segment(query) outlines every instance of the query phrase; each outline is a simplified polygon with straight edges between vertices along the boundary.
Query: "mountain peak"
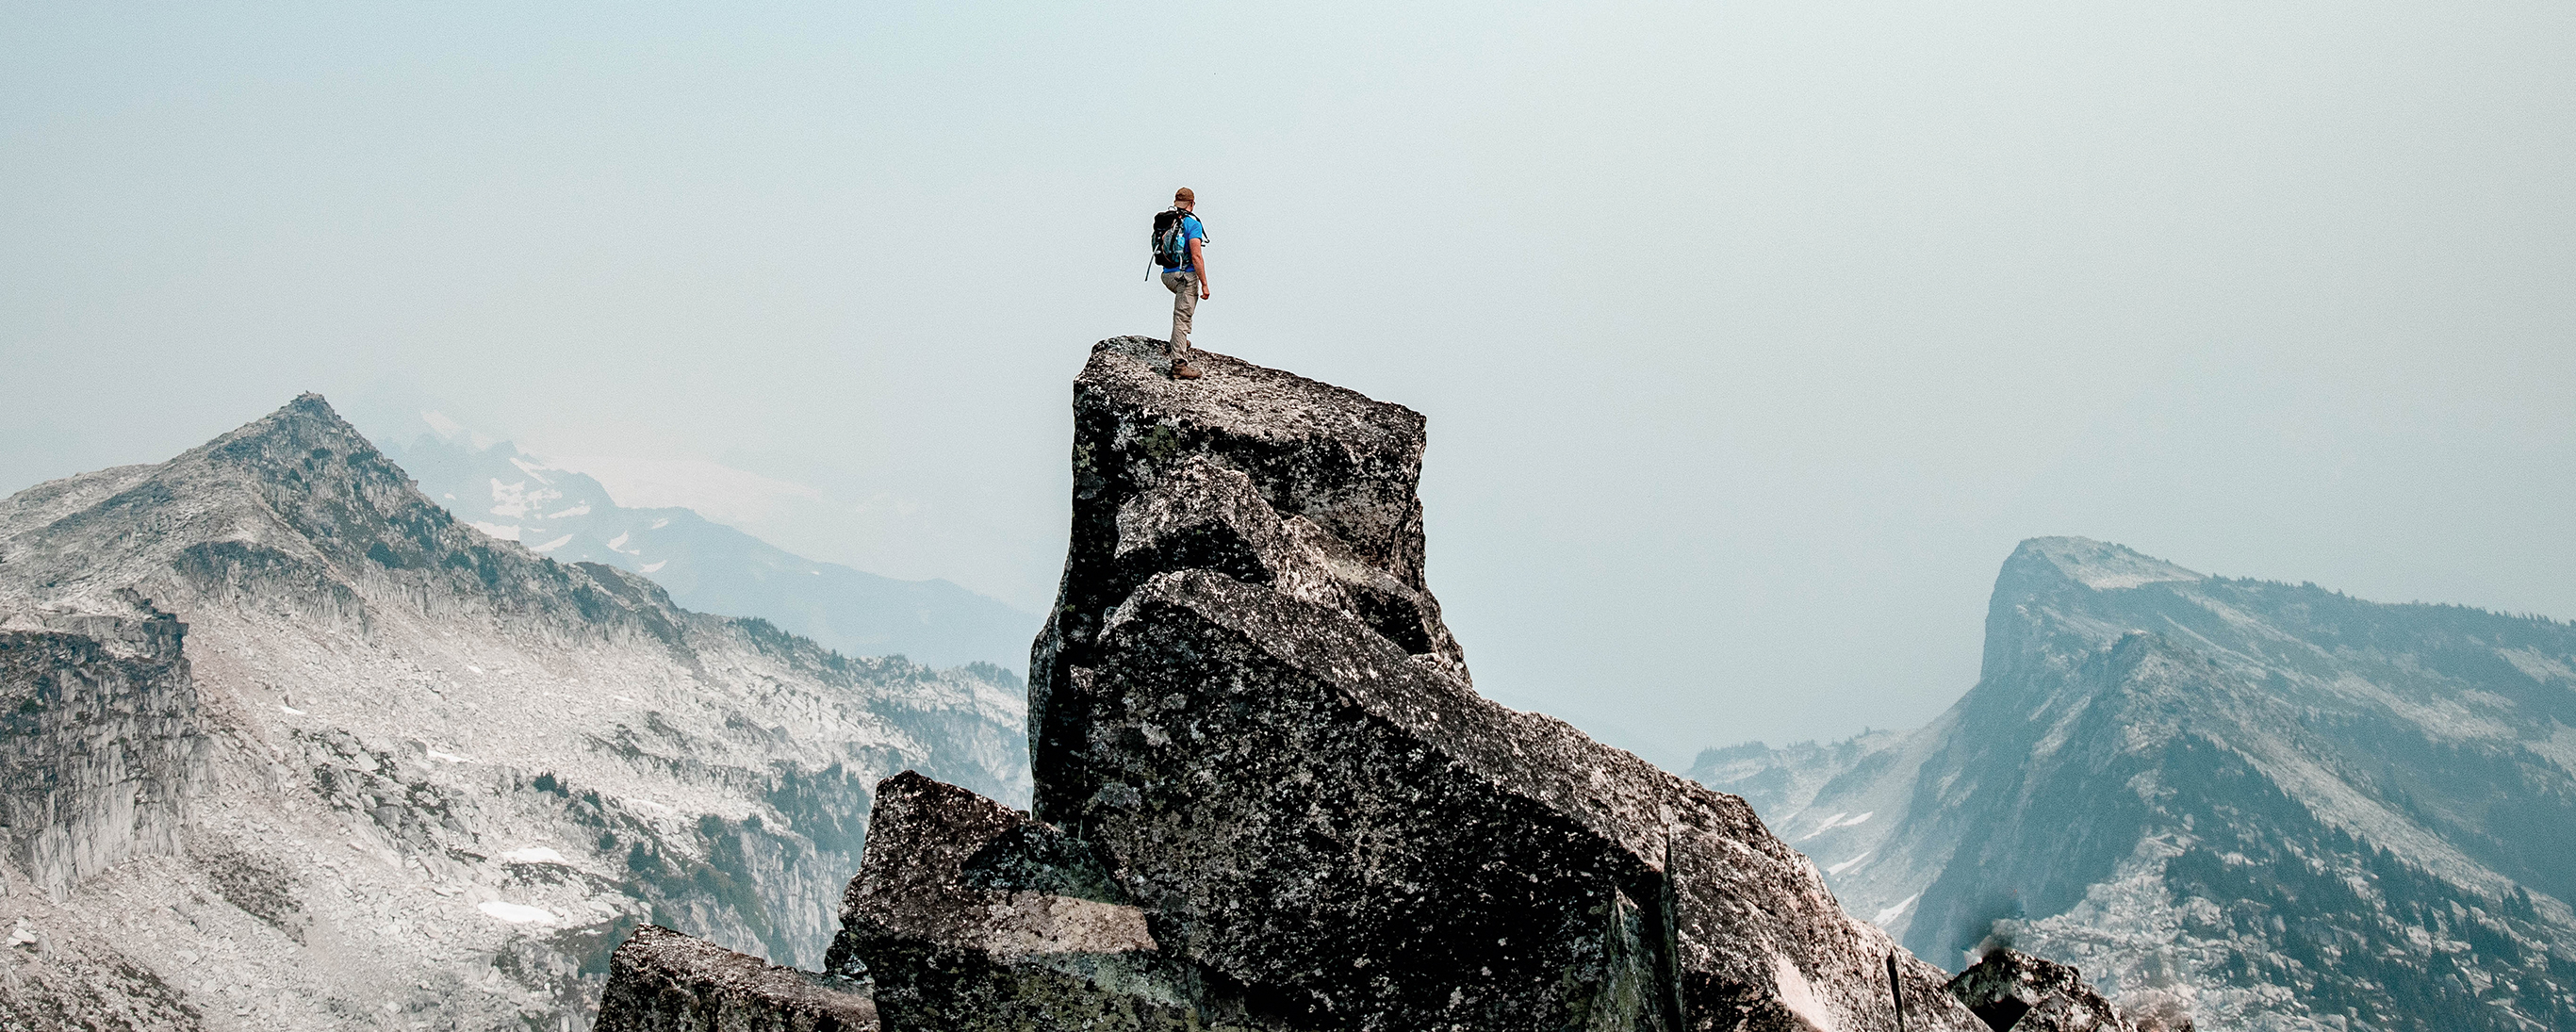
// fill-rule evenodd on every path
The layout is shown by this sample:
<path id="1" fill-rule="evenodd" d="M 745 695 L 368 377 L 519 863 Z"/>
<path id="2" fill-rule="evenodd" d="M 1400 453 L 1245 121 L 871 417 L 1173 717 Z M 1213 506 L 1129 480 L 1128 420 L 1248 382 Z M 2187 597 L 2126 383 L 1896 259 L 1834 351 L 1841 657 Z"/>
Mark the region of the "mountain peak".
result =
<path id="1" fill-rule="evenodd" d="M 2033 537 L 2022 542 L 2004 565 L 2002 580 L 2006 582 L 2036 578 L 2069 582 L 2097 591 L 2121 590 L 2159 582 L 2204 580 L 2206 575 L 2116 544 L 2079 537 Z"/>
<path id="2" fill-rule="evenodd" d="M 299 439 L 317 435 L 344 436 L 363 443 L 364 437 L 320 394 L 306 391 L 274 411 L 215 438 L 204 447 L 208 452 L 219 451 L 247 440 L 285 437 Z"/>

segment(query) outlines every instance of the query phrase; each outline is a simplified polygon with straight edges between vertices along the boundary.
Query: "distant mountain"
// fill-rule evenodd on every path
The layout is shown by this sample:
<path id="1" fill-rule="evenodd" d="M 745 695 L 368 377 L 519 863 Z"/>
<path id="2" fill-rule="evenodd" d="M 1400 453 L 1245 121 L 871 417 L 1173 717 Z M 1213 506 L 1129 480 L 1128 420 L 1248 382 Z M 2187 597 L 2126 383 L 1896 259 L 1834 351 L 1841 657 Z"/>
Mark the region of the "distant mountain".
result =
<path id="1" fill-rule="evenodd" d="M 122 467 L 38 485 L 0 502 L 0 940 L 0 1029 L 586 1028 L 615 942 L 646 920 L 789 963 L 819 964 L 879 779 L 910 767 L 1026 801 L 1025 694 L 1018 678 L 992 665 L 938 671 L 903 659 L 851 658 L 756 620 L 688 612 L 652 581 L 605 564 L 559 561 L 459 523 L 313 395 L 161 465 Z"/>
<path id="2" fill-rule="evenodd" d="M 1818 787 L 1808 799 L 1780 794 L 1764 819 L 1817 860 L 1848 911 L 1878 921 L 1920 954 L 1954 957 L 1993 941 L 2079 965 L 2114 994 L 2169 993 L 2188 1001 L 2205 1029 L 2576 1030 L 2576 735 L 2576 625 L 2454 606 L 2370 603 L 2316 586 L 2214 578 L 2104 542 L 2054 537 L 2025 542 L 2004 566 L 1990 606 L 1982 680 L 1934 724 L 1897 740 L 1804 750 L 1737 749 L 1710 776 Z"/>
<path id="3" fill-rule="evenodd" d="M 677 604 L 698 612 L 759 617 L 849 655 L 897 655 L 941 667 L 981 662 L 1021 671 L 1042 618 L 943 580 L 903 581 L 794 555 L 737 529 L 708 521 L 688 508 L 621 508 L 598 481 L 580 473 L 552 467 L 507 442 L 485 443 L 440 417 L 416 426 L 397 426 L 378 438 L 377 446 L 418 480 L 424 493 L 485 533 L 563 561 L 601 563 L 648 576 L 668 590 Z"/>
<path id="4" fill-rule="evenodd" d="M 1684 775 L 1704 785 L 1744 797 L 1760 814 L 1784 814 L 1802 811 L 1829 782 L 1869 757 L 1880 754 L 1903 736 L 1890 730 L 1875 730 L 1843 741 L 1821 745 L 1812 741 L 1774 748 L 1759 741 L 1703 750 Z"/>

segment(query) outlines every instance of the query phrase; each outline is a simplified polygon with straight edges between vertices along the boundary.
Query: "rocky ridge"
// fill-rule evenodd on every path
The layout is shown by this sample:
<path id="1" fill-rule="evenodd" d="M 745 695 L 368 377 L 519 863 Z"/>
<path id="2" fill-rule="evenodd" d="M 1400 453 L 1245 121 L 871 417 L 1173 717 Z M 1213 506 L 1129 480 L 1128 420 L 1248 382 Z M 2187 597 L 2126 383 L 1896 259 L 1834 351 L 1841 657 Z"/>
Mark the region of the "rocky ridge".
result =
<path id="1" fill-rule="evenodd" d="M 2104 542 L 2048 537 L 2023 543 L 2001 570 L 1990 609 L 1981 682 L 1931 727 L 1839 760 L 1813 797 L 1772 817 L 1824 864 L 1838 896 L 1857 914 L 1875 916 L 1926 956 L 1957 956 L 2001 942 L 2080 964 L 2115 1001 L 2188 1008 L 2206 1028 L 2426 1030 L 2576 1029 L 2576 778 L 2576 625 L 2451 606 L 2371 603 L 2315 586 L 2211 577 Z M 1814 784 L 1823 770 L 1774 776 L 1774 781 Z M 1763 765 L 1747 752 L 1737 778 Z"/>
<path id="2" fill-rule="evenodd" d="M 1672 776 L 1544 716 L 1512 711 L 1478 698 L 1424 579 L 1418 479 L 1424 439 L 1420 415 L 1327 385 L 1204 352 L 1200 381 L 1170 381 L 1152 339 L 1117 338 L 1098 344 L 1075 386 L 1074 525 L 1060 600 L 1033 651 L 1030 708 L 1034 808 L 1025 812 L 912 773 L 881 785 L 863 865 L 849 887 L 826 973 L 870 989 L 886 1030 L 1042 1028 L 1851 1030 L 1904 1027 L 1965 1032 L 1989 1027 L 1947 990 L 1948 975 L 1841 910 L 1814 864 L 1769 832 L 1742 799 Z"/>
<path id="3" fill-rule="evenodd" d="M 648 920 L 791 963 L 818 964 L 837 926 L 830 911 L 859 853 L 872 783 L 890 772 L 917 767 L 1007 799 L 1025 796 L 1024 705 L 1017 678 L 837 655 L 765 623 L 688 613 L 648 580 L 603 565 L 559 563 L 456 522 L 314 395 L 163 464 L 112 469 L 37 486 L 0 502 L 0 924 L 0 1026 L 34 1029 L 585 1028 L 619 940 Z"/>
<path id="4" fill-rule="evenodd" d="M 696 612 L 759 618 L 848 655 L 902 655 L 938 667 L 984 662 L 1018 670 L 1037 617 L 944 580 L 904 581 L 801 557 L 684 507 L 621 507 L 598 481 L 577 471 L 553 467 L 504 440 L 477 447 L 473 435 L 442 420 L 449 434 L 424 421 L 408 441 L 377 440 L 430 497 L 479 529 L 563 562 L 593 562 L 644 575 L 668 591 L 678 605 Z"/>

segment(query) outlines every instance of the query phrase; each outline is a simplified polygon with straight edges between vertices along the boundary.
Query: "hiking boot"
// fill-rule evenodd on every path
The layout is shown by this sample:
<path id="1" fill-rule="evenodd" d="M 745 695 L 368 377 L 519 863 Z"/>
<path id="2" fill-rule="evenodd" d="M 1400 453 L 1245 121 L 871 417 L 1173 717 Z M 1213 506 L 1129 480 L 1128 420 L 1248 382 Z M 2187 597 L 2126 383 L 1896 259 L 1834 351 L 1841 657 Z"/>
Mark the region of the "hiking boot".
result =
<path id="1" fill-rule="evenodd" d="M 1201 371 L 1184 359 L 1176 360 L 1172 368 L 1172 375 L 1174 379 L 1193 380 L 1201 377 Z"/>

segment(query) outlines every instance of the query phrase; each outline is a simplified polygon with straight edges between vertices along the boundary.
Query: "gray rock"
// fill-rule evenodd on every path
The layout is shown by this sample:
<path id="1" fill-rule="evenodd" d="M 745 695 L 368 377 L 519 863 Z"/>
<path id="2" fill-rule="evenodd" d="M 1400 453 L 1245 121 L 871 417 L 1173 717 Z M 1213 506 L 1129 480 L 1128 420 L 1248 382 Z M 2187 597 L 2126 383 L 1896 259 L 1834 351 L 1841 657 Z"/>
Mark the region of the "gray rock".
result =
<path id="1" fill-rule="evenodd" d="M 1247 1020 L 1239 1003 L 1209 992 L 1191 969 L 1164 956 L 1148 927 L 1148 915 L 1129 898 L 1091 847 L 1021 813 L 967 791 L 907 772 L 878 785 L 865 864 L 849 887 L 842 934 L 826 963 L 835 971 L 873 974 L 875 998 L 890 1029 L 1163 1029 L 1251 1030 L 1269 1027 Z"/>
<path id="2" fill-rule="evenodd" d="M 40 616 L 45 629 L 0 630 L 0 839 L 10 863 L 28 875 L 39 889 L 59 903 L 79 881 L 133 857 L 178 853 L 192 789 L 203 777 L 205 736 L 182 642 L 186 628 L 169 615 L 132 602 L 134 615 L 53 613 Z"/>
<path id="3" fill-rule="evenodd" d="M 1947 989 L 1996 1032 L 2091 1032 L 2133 1032 L 2133 1027 L 2071 967 L 2006 948 L 1992 951 L 1949 983 Z"/>
<path id="4" fill-rule="evenodd" d="M 645 925 L 615 951 L 596 1032 L 875 1032 L 879 1027 L 875 1009 L 864 989 L 844 980 L 772 965 L 756 957 L 735 953 L 657 925 Z"/>
<path id="5" fill-rule="evenodd" d="M 1254 1016 L 1306 1028 L 1854 1027 L 1891 1018 L 1882 960 L 1895 947 L 1875 929 L 1843 916 L 1806 860 L 1770 835 L 1742 802 L 1673 777 L 1549 718 L 1507 710 L 1477 697 L 1425 580 L 1419 480 L 1424 421 L 1417 413 L 1327 385 L 1209 353 L 1200 381 L 1170 381 L 1149 361 L 1155 342 L 1128 337 L 1102 342 L 1076 385 L 1073 532 L 1059 602 L 1032 655 L 1031 722 L 1036 817 L 1097 846 L 1148 913 L 1162 951 L 1238 992 Z M 1940 972 L 1908 957 L 1903 967 L 1916 1028 L 1975 1028 L 1974 1019 L 1939 992 Z"/>
<path id="6" fill-rule="evenodd" d="M 11 926 L 6 947 L 0 947 L 0 1028 L 15 1032 L 196 1032 L 206 1027 L 205 1015 L 150 969 L 112 951 L 82 943 L 60 943 L 22 917 Z"/>
<path id="7" fill-rule="evenodd" d="M 1424 439 L 1420 415 L 1333 387 L 1202 351 L 1199 381 L 1171 382 L 1157 361 L 1160 341 L 1122 337 L 1098 345 L 1075 389 L 1073 533 L 1058 605 L 1033 651 L 1030 716 L 1035 808 L 1028 814 L 910 773 L 880 783 L 862 868 L 847 895 L 831 970 L 871 979 L 889 1032 L 1013 1029 L 1512 1030 L 1856 1030 L 1894 1027 L 1899 1003 L 1907 1029 L 1983 1032 L 1987 1025 L 1945 990 L 1946 975 L 1840 909 L 1812 863 L 1769 832 L 1743 800 L 1668 774 L 1548 717 L 1509 710 L 1478 697 L 1425 580 L 1418 482 Z"/>

